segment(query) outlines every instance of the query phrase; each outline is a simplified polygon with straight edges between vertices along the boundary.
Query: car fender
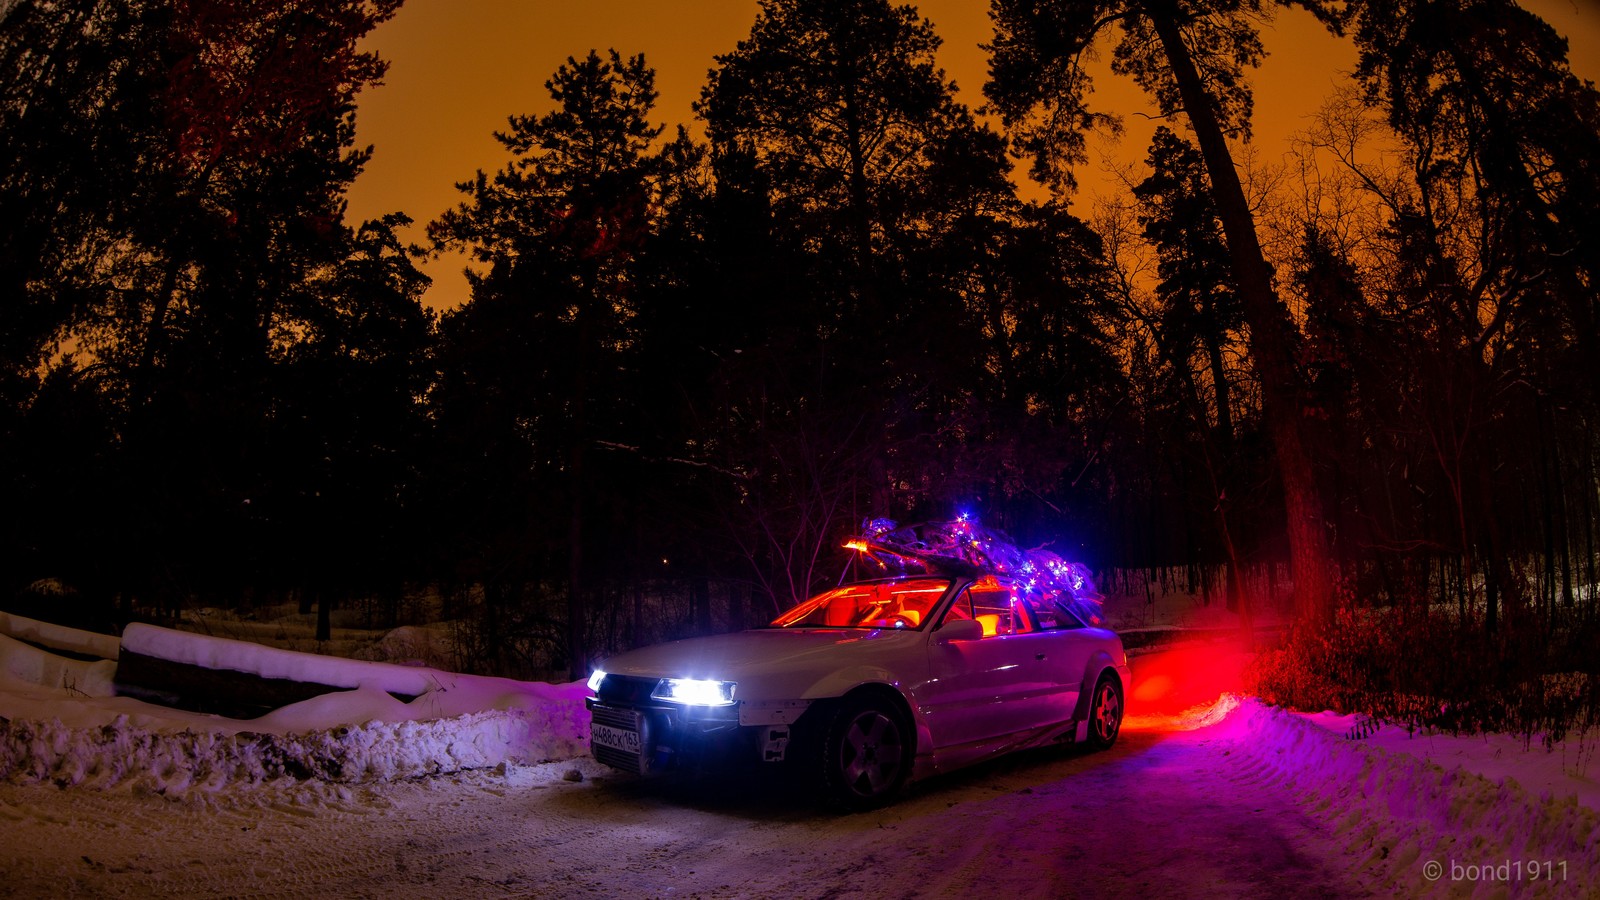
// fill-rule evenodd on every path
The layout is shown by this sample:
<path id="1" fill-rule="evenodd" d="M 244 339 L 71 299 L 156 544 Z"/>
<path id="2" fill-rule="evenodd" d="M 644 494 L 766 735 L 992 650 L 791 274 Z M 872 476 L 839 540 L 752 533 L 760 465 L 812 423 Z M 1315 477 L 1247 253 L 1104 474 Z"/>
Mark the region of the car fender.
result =
<path id="1" fill-rule="evenodd" d="M 898 679 L 885 667 L 870 665 L 856 665 L 826 673 L 802 692 L 800 699 L 815 700 L 841 697 L 858 687 L 869 684 L 881 684 L 891 687 L 904 696 L 906 692 L 900 688 Z"/>
<path id="2" fill-rule="evenodd" d="M 1095 684 L 1103 672 L 1109 669 L 1115 671 L 1125 696 L 1129 688 L 1128 681 L 1128 672 L 1125 666 L 1118 666 L 1112 656 L 1105 649 L 1097 649 L 1090 657 L 1085 667 L 1078 700 L 1073 717 L 1074 721 L 1083 722 L 1087 720 Z"/>
<path id="3" fill-rule="evenodd" d="M 932 751 L 932 734 L 913 689 L 906 685 L 887 668 L 869 665 L 860 665 L 828 673 L 816 682 L 804 693 L 803 698 L 812 703 L 840 698 L 859 688 L 873 686 L 892 691 L 900 697 L 911 718 L 916 738 L 916 757 L 923 762 Z"/>

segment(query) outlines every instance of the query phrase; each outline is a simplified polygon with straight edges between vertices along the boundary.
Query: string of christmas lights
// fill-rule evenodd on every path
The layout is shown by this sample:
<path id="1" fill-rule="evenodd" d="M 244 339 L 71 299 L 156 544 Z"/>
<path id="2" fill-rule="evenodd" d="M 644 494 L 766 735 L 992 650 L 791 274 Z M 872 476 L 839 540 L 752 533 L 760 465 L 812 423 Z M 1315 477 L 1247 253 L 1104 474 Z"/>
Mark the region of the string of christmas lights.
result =
<path id="1" fill-rule="evenodd" d="M 1096 588 L 1089 568 L 1081 563 L 1066 560 L 1046 549 L 1021 550 L 1004 532 L 981 525 L 969 514 L 962 513 L 956 519 L 901 526 L 894 519 L 878 518 L 863 520 L 860 536 L 844 544 L 875 562 L 884 572 L 924 571 L 954 568 L 1003 578 L 1017 595 L 1050 598 L 1074 606 L 1086 621 L 1097 625 L 1104 599 Z"/>

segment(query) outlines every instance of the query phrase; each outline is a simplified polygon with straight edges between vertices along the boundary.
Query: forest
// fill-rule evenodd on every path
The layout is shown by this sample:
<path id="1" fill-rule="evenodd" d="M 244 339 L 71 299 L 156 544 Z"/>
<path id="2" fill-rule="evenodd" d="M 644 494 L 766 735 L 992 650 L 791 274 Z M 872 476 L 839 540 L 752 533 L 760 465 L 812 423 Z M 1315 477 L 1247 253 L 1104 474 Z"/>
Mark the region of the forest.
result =
<path id="1" fill-rule="evenodd" d="M 1600 722 L 1600 303 L 1595 286 L 1600 214 L 1600 93 L 1569 69 L 1565 38 L 1510 0 L 1296 0 L 1360 53 L 1358 66 L 1281 162 L 1242 166 L 1251 126 L 1251 72 L 1270 48 L 1271 0 L 992 0 L 988 77 L 978 109 L 962 103 L 936 60 L 937 24 L 886 0 L 763 0 L 749 36 L 715 59 L 689 123 L 661 122 L 650 62 L 627 49 L 576 48 L 524 110 L 506 110 L 503 169 L 462 174 L 459 206 L 347 222 L 344 195 L 373 151 L 355 144 L 357 101 L 386 68 L 361 42 L 402 0 L 8 0 L 0 8 L 0 503 L 0 607 L 41 618 L 106 629 L 201 608 L 296 602 L 326 629 L 336 608 L 391 627 L 431 611 L 462 623 L 465 668 L 520 677 L 585 674 L 593 659 L 640 643 L 762 623 L 840 573 L 840 543 L 866 519 L 931 520 L 966 512 L 1030 545 L 1085 562 L 1109 585 L 1169 572 L 1241 616 L 1282 603 L 1290 631 L 1257 672 L 1265 698 L 1459 726 L 1545 729 Z M 1090 59 L 1147 91 L 1164 120 L 1119 199 L 1087 209 L 1072 202 L 1090 130 L 1117 128 L 1118 110 L 1095 107 Z M 432 312 L 418 261 L 444 251 L 471 257 L 470 300 Z"/>

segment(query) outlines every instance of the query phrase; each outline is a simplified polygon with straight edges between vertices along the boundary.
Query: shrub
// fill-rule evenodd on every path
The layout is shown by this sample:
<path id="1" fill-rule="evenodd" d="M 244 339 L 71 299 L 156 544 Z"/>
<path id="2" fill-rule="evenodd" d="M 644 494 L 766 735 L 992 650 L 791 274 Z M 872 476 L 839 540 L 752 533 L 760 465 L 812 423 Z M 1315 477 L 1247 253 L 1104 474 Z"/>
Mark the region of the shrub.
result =
<path id="1" fill-rule="evenodd" d="M 1490 631 L 1474 612 L 1415 604 L 1376 608 L 1360 606 L 1343 596 L 1331 625 L 1322 627 L 1295 626 L 1281 648 L 1263 653 L 1245 674 L 1252 690 L 1268 702 L 1303 710 L 1331 709 L 1343 713 L 1363 713 L 1379 721 L 1458 734 L 1491 731 L 1521 734 L 1528 741 L 1536 735 L 1548 746 L 1572 732 L 1586 733 L 1600 726 L 1600 628 L 1593 610 L 1585 606 L 1544 611 L 1522 610 Z"/>

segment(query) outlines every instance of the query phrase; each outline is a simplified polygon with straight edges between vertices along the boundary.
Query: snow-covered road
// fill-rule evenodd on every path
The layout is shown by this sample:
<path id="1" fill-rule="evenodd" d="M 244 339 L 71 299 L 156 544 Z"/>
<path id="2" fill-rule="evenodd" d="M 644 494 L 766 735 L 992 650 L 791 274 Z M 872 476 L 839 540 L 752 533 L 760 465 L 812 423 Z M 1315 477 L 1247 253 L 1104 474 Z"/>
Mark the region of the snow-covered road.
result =
<path id="1" fill-rule="evenodd" d="M 1108 753 L 1059 748 L 1026 753 L 917 784 L 888 810 L 845 816 L 819 812 L 811 798 L 771 777 L 648 783 L 611 772 L 586 758 L 582 685 L 535 685 L 431 672 L 436 689 L 405 705 L 371 685 L 306 701 L 249 723 L 171 711 L 82 689 L 96 663 L 63 662 L 11 641 L 0 657 L 0 896 L 829 897 L 1473 897 L 1600 898 L 1600 788 L 1589 773 L 1593 739 L 1572 739 L 1551 753 L 1506 736 L 1412 737 L 1396 726 L 1351 728 L 1353 717 L 1293 714 L 1233 693 L 1245 654 L 1205 645 L 1138 657 L 1123 736 Z"/>
<path id="2" fill-rule="evenodd" d="M 1346 897 L 1366 895 L 1329 823 L 1310 814 L 1214 727 L 1188 731 L 1129 730 L 1109 753 L 1045 750 L 927 782 L 888 810 L 851 816 L 823 815 L 783 786 L 757 781 L 647 785 L 606 775 L 585 761 L 390 784 L 245 792 L 202 804 L 117 792 L 74 792 L 68 816 L 54 787 L 0 786 L 0 814 L 7 837 L 0 855 L 0 882 L 20 896 L 255 896 L 320 894 L 350 896 L 771 897 L 1050 897 L 1255 896 Z M 575 764 L 587 773 L 581 783 L 561 779 Z"/>

